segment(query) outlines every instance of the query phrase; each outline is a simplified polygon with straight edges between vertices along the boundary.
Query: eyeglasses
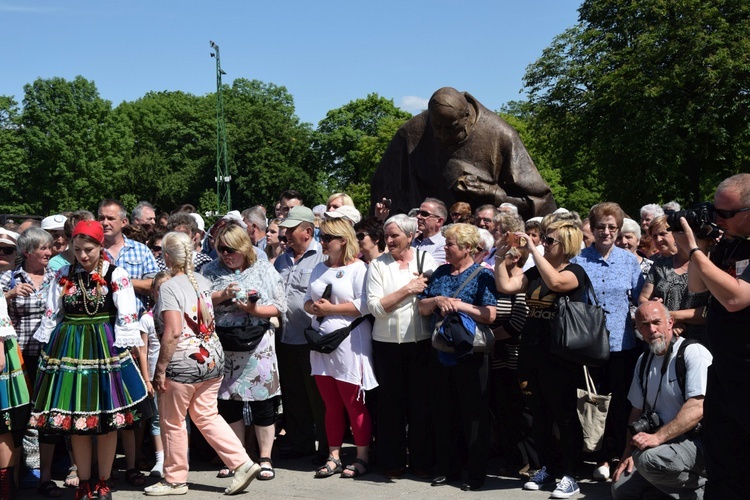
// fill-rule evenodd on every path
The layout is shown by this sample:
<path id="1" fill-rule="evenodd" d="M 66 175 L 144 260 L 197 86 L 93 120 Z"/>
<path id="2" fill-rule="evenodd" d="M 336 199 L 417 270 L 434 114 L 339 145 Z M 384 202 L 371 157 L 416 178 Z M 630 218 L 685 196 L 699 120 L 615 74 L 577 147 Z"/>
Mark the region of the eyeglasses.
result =
<path id="1" fill-rule="evenodd" d="M 288 240 L 286 236 L 284 235 L 277 236 L 280 243 L 287 243 Z"/>
<path id="2" fill-rule="evenodd" d="M 335 239 L 339 239 L 343 238 L 340 236 L 336 236 L 331 234 L 321 233 L 320 236 L 320 240 L 327 244 L 334 240 Z"/>
<path id="3" fill-rule="evenodd" d="M 155 245 L 151 247 L 151 250 L 154 252 L 158 252 L 162 251 L 162 247 L 157 245 Z"/>
<path id="4" fill-rule="evenodd" d="M 365 237 L 369 236 L 369 234 L 367 233 L 357 233 L 356 236 L 357 240 L 362 241 L 366 238 Z"/>
<path id="5" fill-rule="evenodd" d="M 619 229 L 617 226 L 613 225 L 599 225 L 595 226 L 595 229 L 600 232 L 615 232 Z"/>
<path id="6" fill-rule="evenodd" d="M 10 255 L 15 252 L 16 252 L 16 248 L 14 247 L 0 247 L 0 253 L 2 253 L 5 255 Z"/>
<path id="7" fill-rule="evenodd" d="M 541 238 L 540 239 L 542 243 L 542 244 L 548 246 L 552 246 L 556 243 L 560 243 L 560 241 L 548 236 L 546 236 Z"/>
<path id="8" fill-rule="evenodd" d="M 479 223 L 490 224 L 494 221 L 493 220 L 489 218 L 477 217 L 474 218 L 475 223 Z"/>
<path id="9" fill-rule="evenodd" d="M 417 213 L 417 216 L 424 218 L 435 217 L 439 217 L 439 216 L 423 210 L 419 210 Z"/>
<path id="10" fill-rule="evenodd" d="M 750 211 L 750 207 L 746 207 L 741 209 L 733 210 L 726 210 L 718 209 L 714 207 L 714 211 L 716 215 L 717 215 L 723 219 L 731 219 L 737 214 L 741 212 Z"/>
<path id="11" fill-rule="evenodd" d="M 237 252 L 237 250 L 228 246 L 220 245 L 218 246 L 217 247 L 217 252 L 221 254 L 225 253 L 229 254 L 233 254 Z"/>

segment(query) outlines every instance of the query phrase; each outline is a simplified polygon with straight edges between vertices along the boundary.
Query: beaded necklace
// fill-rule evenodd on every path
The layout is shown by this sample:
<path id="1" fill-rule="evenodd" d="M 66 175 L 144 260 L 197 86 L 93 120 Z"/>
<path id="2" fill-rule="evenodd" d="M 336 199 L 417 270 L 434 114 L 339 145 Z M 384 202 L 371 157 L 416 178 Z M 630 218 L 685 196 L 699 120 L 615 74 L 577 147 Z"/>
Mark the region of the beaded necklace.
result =
<path id="1" fill-rule="evenodd" d="M 89 310 L 88 301 L 88 289 L 84 287 L 82 276 L 83 273 L 79 273 L 78 276 L 79 285 L 79 289 L 81 290 L 84 309 L 88 316 L 95 316 L 98 312 L 100 307 L 103 303 L 101 292 L 98 286 L 96 288 L 96 295 L 95 299 L 91 302 L 96 306 L 93 312 Z M 88 282 L 90 286 L 91 280 L 89 277 Z"/>

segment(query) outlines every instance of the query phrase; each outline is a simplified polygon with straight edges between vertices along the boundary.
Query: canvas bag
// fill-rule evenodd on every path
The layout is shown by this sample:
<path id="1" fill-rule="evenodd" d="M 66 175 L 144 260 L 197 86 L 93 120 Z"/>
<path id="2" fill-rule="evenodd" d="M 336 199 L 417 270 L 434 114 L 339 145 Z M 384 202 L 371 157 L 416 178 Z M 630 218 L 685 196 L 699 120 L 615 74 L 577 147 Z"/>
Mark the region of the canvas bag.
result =
<path id="1" fill-rule="evenodd" d="M 594 384 L 587 367 L 583 366 L 586 389 L 577 389 L 577 413 L 583 429 L 583 452 L 592 452 L 597 451 L 602 447 L 607 415 L 611 399 L 611 395 L 597 395 Z"/>

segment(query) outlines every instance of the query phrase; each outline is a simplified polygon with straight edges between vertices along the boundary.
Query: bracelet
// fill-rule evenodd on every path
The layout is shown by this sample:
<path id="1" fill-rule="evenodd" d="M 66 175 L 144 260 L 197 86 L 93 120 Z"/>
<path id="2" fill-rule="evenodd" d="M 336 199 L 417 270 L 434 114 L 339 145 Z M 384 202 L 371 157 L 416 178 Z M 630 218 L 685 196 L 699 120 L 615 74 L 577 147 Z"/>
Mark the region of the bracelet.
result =
<path id="1" fill-rule="evenodd" d="M 702 252 L 702 251 L 699 247 L 695 247 L 691 249 L 688 256 L 688 261 L 690 262 L 692 259 L 693 254 L 696 252 Z"/>
<path id="2" fill-rule="evenodd" d="M 507 251 L 506 253 L 501 255 L 496 253 L 494 256 L 495 261 L 500 261 L 504 260 L 507 254 Z"/>

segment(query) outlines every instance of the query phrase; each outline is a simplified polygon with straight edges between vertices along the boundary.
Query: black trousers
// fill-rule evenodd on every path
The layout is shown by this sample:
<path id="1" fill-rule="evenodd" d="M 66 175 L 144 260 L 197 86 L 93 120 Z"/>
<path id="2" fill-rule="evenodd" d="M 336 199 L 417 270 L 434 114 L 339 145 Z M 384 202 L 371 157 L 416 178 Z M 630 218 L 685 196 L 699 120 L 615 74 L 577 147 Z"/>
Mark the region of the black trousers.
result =
<path id="1" fill-rule="evenodd" d="M 284 412 L 285 428 L 290 445 L 297 451 L 305 453 L 314 452 L 316 438 L 319 443 L 318 450 L 327 452 L 328 448 L 325 427 L 325 408 L 314 379 L 311 375 L 310 350 L 307 345 L 293 345 L 276 342 L 277 354 Z"/>
<path id="2" fill-rule="evenodd" d="M 377 424 L 376 429 L 377 457 L 379 465 L 386 471 L 401 469 L 407 466 L 407 448 L 409 452 L 408 464 L 412 470 L 429 472 L 433 466 L 434 446 L 430 408 L 428 361 L 431 348 L 431 340 L 427 339 L 419 342 L 401 344 L 373 341 L 373 356 L 375 373 L 378 381 L 377 396 Z"/>
<path id="3" fill-rule="evenodd" d="M 747 390 L 747 380 L 730 382 L 720 380 L 712 365 L 708 370 L 708 383 L 704 402 L 703 439 L 705 450 L 708 480 L 705 490 L 705 499 L 738 499 L 747 497 L 747 480 L 750 476 L 750 397 Z M 727 390 L 727 386 L 734 387 L 740 390 Z"/>
<path id="4" fill-rule="evenodd" d="M 561 474 L 573 477 L 582 458 L 583 434 L 577 411 L 577 389 L 584 386 L 583 369 L 581 365 L 569 362 L 551 354 L 545 350 L 522 345 L 519 355 L 518 372 L 521 390 L 533 416 L 532 431 L 541 466 L 546 466 L 549 472 L 554 475 L 556 468 L 556 448 L 552 423 L 556 423 L 560 434 Z"/>
<path id="5" fill-rule="evenodd" d="M 502 458 L 503 465 L 516 469 L 528 464 L 534 469 L 541 468 L 534 444 L 532 434 L 532 415 L 529 409 L 525 404 L 520 388 L 517 369 L 503 368 L 491 369 L 490 376 L 490 413 L 494 416 L 493 423 L 494 434 L 498 443 Z"/>
<path id="6" fill-rule="evenodd" d="M 488 403 L 489 361 L 487 354 L 472 354 L 461 358 L 455 366 L 446 367 L 439 362 L 436 350 L 431 350 L 430 369 L 432 396 L 432 410 L 435 429 L 436 457 L 436 475 L 458 475 L 463 457 L 468 463 L 468 480 L 483 483 L 485 478 L 489 453 L 489 414 Z"/>

